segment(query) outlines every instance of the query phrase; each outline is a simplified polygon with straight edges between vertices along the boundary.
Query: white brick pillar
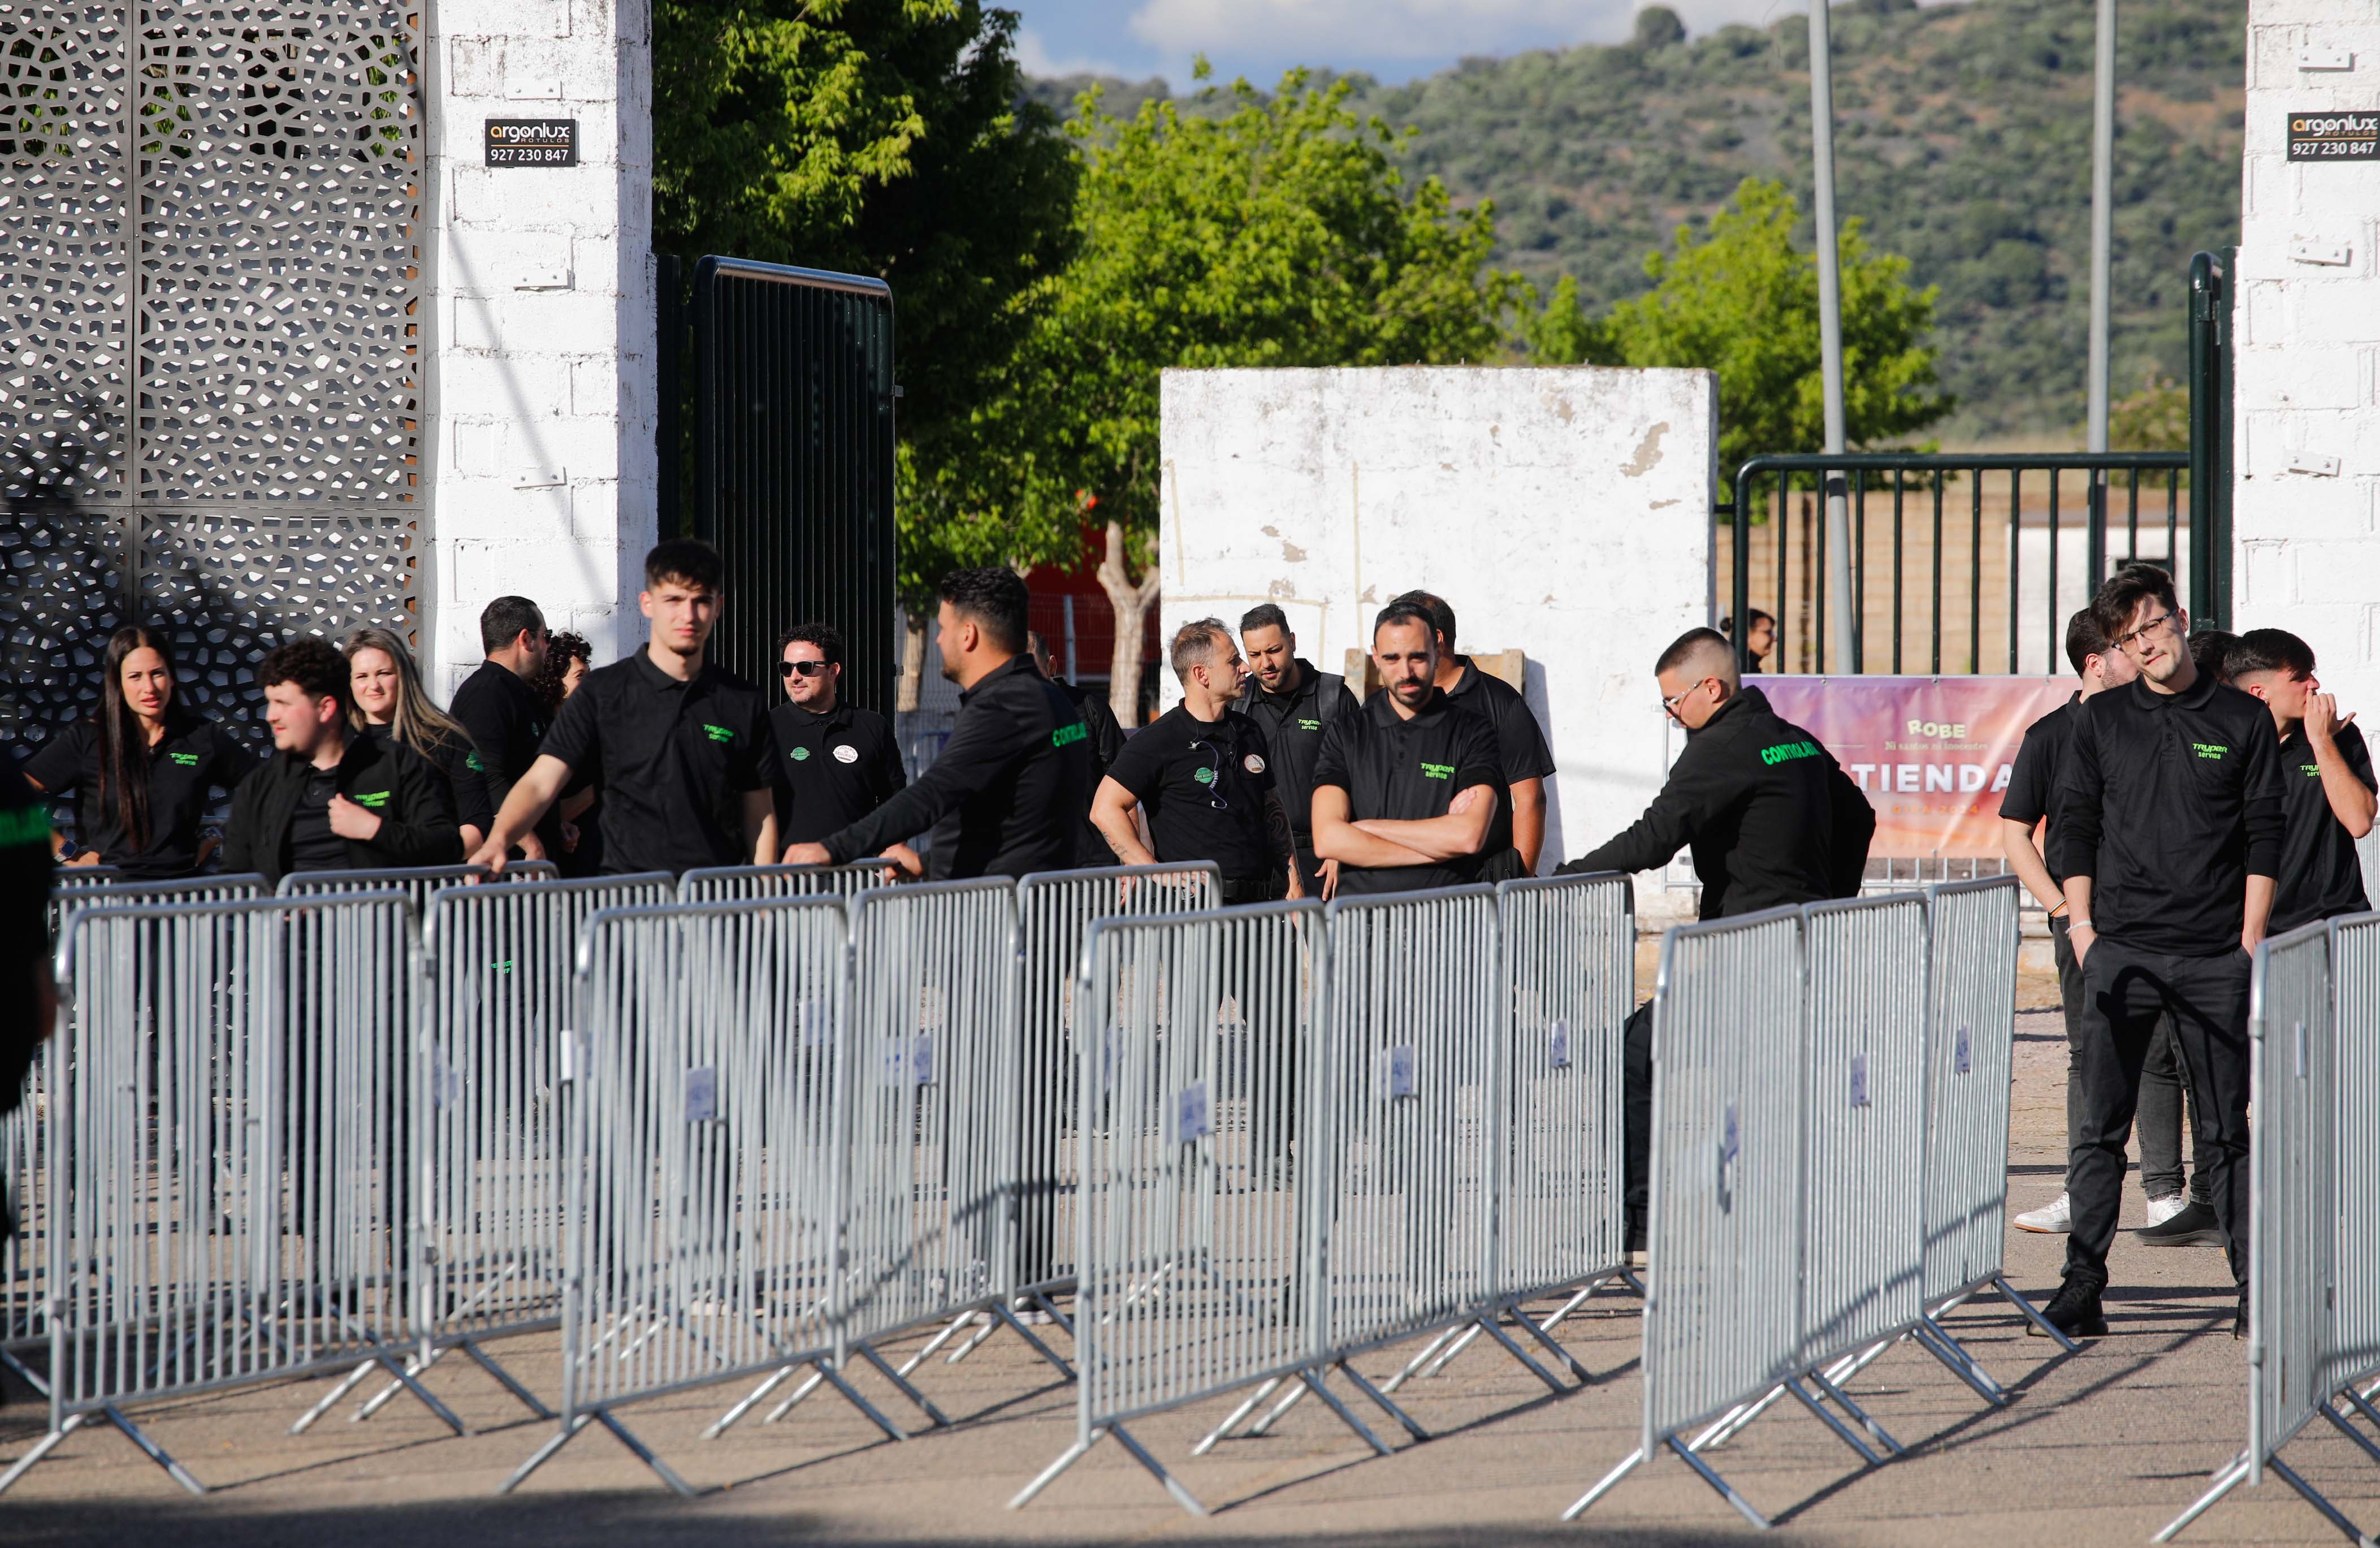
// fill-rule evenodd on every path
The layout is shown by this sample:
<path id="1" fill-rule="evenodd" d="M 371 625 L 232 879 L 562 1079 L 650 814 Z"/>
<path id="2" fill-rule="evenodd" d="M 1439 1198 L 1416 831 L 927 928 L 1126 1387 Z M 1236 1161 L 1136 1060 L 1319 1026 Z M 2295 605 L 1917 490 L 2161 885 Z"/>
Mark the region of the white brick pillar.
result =
<path id="1" fill-rule="evenodd" d="M 2380 231 L 2380 156 L 2289 160 L 2289 121 L 2296 116 L 2380 112 L 2380 0 L 2250 0 L 2235 390 L 2234 628 L 2288 628 L 2314 647 L 2321 679 L 2368 724 L 2380 722 L 2380 412 L 2375 412 L 2375 362 L 2380 362 L 2380 268 L 2373 248 Z"/>
<path id="2" fill-rule="evenodd" d="M 584 633 L 606 661 L 643 638 L 633 603 L 642 555 L 655 536 L 654 290 L 650 255 L 650 71 L 649 0 L 439 0 L 432 6 L 430 69 L 433 251 L 429 469 L 433 488 L 423 636 L 432 689 L 444 696 L 480 659 L 477 615 L 492 597 L 517 592 L 540 602 L 552 628 Z M 485 122 L 490 119 L 576 119 L 577 166 L 487 166 Z"/>

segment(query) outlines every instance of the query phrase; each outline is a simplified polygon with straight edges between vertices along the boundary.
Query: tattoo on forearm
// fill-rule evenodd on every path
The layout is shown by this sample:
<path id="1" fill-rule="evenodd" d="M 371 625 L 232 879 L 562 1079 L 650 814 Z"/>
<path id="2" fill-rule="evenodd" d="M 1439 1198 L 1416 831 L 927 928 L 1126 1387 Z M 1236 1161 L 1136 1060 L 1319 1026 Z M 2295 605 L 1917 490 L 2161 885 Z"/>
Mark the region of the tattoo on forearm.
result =
<path id="1" fill-rule="evenodd" d="M 1281 802 L 1277 793 L 1268 792 L 1266 798 L 1266 823 L 1274 859 L 1285 865 L 1293 865 L 1295 857 L 1293 831 L 1285 810 Z"/>
<path id="2" fill-rule="evenodd" d="M 1119 861 L 1127 864 L 1134 863 L 1125 843 L 1109 832 L 1104 828 L 1100 828 L 1100 835 Z"/>

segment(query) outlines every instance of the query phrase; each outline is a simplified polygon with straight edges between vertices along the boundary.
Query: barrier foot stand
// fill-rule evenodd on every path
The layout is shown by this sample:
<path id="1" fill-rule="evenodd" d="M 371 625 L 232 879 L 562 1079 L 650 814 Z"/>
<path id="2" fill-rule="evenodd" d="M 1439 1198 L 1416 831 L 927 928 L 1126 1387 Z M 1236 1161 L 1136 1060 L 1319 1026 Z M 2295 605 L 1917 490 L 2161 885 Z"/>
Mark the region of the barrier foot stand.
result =
<path id="1" fill-rule="evenodd" d="M 1681 1443 L 1674 1434 L 1667 1438 L 1669 1445 L 1706 1483 L 1732 1505 L 1757 1530 L 1769 1530 L 1773 1523 L 1738 1493 L 1705 1460 Z"/>
<path id="2" fill-rule="evenodd" d="M 1193 1448 L 1192 1456 L 1204 1456 L 1250 1414 L 1281 1384 L 1281 1377 L 1271 1377 L 1261 1383 Z"/>
<path id="3" fill-rule="evenodd" d="M 1071 1365 L 1059 1356 L 1016 1317 L 1005 1301 L 995 1300 L 990 1309 L 998 1320 L 1007 1325 L 1027 1343 L 1030 1347 L 1069 1381 L 1075 1380 L 1075 1372 Z"/>
<path id="4" fill-rule="evenodd" d="M 2342 1414 L 2328 1401 L 2318 1405 L 2318 1411 L 2370 1457 L 2376 1462 L 2380 1462 L 2380 1444 L 2355 1429 Z"/>
<path id="5" fill-rule="evenodd" d="M 861 1340 L 852 1345 L 858 1354 L 896 1387 L 914 1406 L 926 1414 L 934 1427 L 949 1427 L 952 1421 L 918 1389 L 904 1376 L 868 1342 Z"/>
<path id="6" fill-rule="evenodd" d="M 2374 1539 L 2358 1527 L 2300 1475 L 2277 1457 L 2267 1458 L 2265 1466 L 2287 1482 L 2338 1530 L 2359 1548 L 2374 1548 Z"/>
<path id="7" fill-rule="evenodd" d="M 896 1441 L 906 1441 L 911 1437 L 877 1408 L 822 1359 L 813 1362 L 818 1375 L 848 1401 L 890 1438 Z"/>
<path id="8" fill-rule="evenodd" d="M 1617 1271 L 1617 1277 L 1628 1285 L 1632 1291 L 1641 1298 L 1645 1296 L 1645 1288 L 1642 1280 L 1632 1267 L 1623 1267 Z"/>
<path id="9" fill-rule="evenodd" d="M 2003 1275 L 1994 1275 L 1992 1283 L 1998 1293 L 2021 1311 L 2033 1324 L 2056 1342 L 2063 1352 L 2079 1353 L 2081 1347 L 2061 1331 L 2046 1322 L 2038 1310 L 2030 1300 L 2010 1286 Z"/>
<path id="10" fill-rule="evenodd" d="M 667 1487 L 682 1497 L 694 1497 L 698 1493 L 665 1464 L 607 1410 L 599 1408 L 575 1415 L 498 1487 L 497 1493 L 508 1493 L 591 1424 L 601 1422 L 636 1457 L 646 1464 Z"/>
<path id="11" fill-rule="evenodd" d="M 1785 1389 L 1781 1386 L 1771 1387 L 1760 1399 L 1738 1406 L 1716 1420 L 1689 1444 L 1689 1449 L 1699 1452 L 1725 1444 L 1785 1396 Z"/>
<path id="12" fill-rule="evenodd" d="M 1324 1405 L 1378 1456 L 1385 1457 L 1391 1455 L 1391 1449 L 1330 1390 L 1318 1372 L 1300 1370 L 1298 1376 Z"/>
<path id="13" fill-rule="evenodd" d="M 1053 1324 L 1063 1330 L 1070 1338 L 1075 1336 L 1075 1330 L 1072 1320 L 1042 1291 L 1035 1290 L 1029 1294 L 1033 1302 L 1051 1318 Z"/>
<path id="14" fill-rule="evenodd" d="M 820 1371 L 814 1371 L 799 1386 L 763 1419 L 763 1424 L 771 1424 L 781 1421 L 791 1409 L 824 1383 L 824 1377 Z"/>
<path id="15" fill-rule="evenodd" d="M 2341 1394 L 2349 1403 L 2369 1421 L 2380 1427 L 2380 1409 L 2376 1409 L 2370 1399 L 2374 1393 L 2358 1395 L 2351 1386 L 2341 1390 Z M 2380 1385 L 2375 1385 L 2374 1392 L 2380 1392 Z"/>
<path id="16" fill-rule="evenodd" d="M 552 1420 L 559 1417 L 478 1346 L 475 1340 L 465 1339 L 458 1347 L 513 1396 L 531 1410 L 533 1416 L 540 1420 Z"/>
<path id="17" fill-rule="evenodd" d="M 1430 1362 L 1421 1373 L 1422 1379 L 1434 1378 L 1464 1351 L 1477 1337 L 1482 1328 L 1475 1321 L 1472 1325 L 1460 1329 Z"/>
<path id="18" fill-rule="evenodd" d="M 287 1432 L 293 1435 L 302 1433 L 346 1396 L 378 1366 L 377 1359 L 369 1359 L 360 1362 L 327 1394 L 296 1420 Z M 395 1383 L 392 1383 L 391 1390 L 397 1390 Z"/>
<path id="19" fill-rule="evenodd" d="M 1497 1315 L 1492 1311 L 1476 1320 L 1475 1325 L 1488 1334 L 1513 1359 L 1546 1385 L 1553 1393 L 1559 1395 L 1570 1390 L 1567 1384 L 1541 1365 L 1529 1352 L 1500 1327 Z M 1524 1322 L 1527 1321 L 1515 1307 L 1512 1313 Z M 1554 1348 L 1568 1359 L 1567 1352 L 1560 1350 L 1560 1345 L 1553 1345 Z M 1580 1370 L 1579 1374 L 1584 1384 L 1585 1372 Z"/>
<path id="20" fill-rule="evenodd" d="M 1601 1286 L 1618 1276 L 1615 1274 L 1606 1274 L 1591 1280 L 1577 1291 L 1560 1307 L 1548 1316 L 1541 1325 L 1549 1332 L 1587 1301 Z"/>
<path id="21" fill-rule="evenodd" d="M 29 1451 L 0 1475 L 0 1493 L 4 1493 L 17 1480 L 45 1457 L 69 1434 L 83 1425 L 85 1415 L 78 1414 L 67 1417 L 60 1427 L 44 1433 Z"/>
<path id="22" fill-rule="evenodd" d="M 1388 1380 L 1383 1389 L 1393 1393 L 1415 1374 L 1452 1340 L 1458 1335 L 1458 1329 L 1446 1329 L 1438 1334 L 1399 1371 Z"/>
<path id="23" fill-rule="evenodd" d="M 1960 1344 L 1929 1317 L 1919 1322 L 1912 1330 L 1915 1341 L 1988 1402 L 1996 1406 L 2006 1405 L 2008 1398 L 2005 1390 L 1981 1368 Z"/>
<path id="24" fill-rule="evenodd" d="M 1252 1438 L 1265 1435 L 1273 1425 L 1304 1397 L 1306 1389 L 1301 1384 L 1290 1387 L 1281 1401 L 1248 1429 L 1245 1436 Z"/>
<path id="25" fill-rule="evenodd" d="M 1848 1413 L 1864 1430 L 1896 1457 L 1906 1455 L 1906 1449 L 1843 1391 L 1836 1380 L 1827 1373 L 1814 1369 L 1807 1374 L 1824 1394 Z"/>
<path id="26" fill-rule="evenodd" d="M 735 1404 L 702 1432 L 700 1438 L 707 1440 L 715 1439 L 794 1374 L 799 1366 L 786 1366 L 770 1374 L 750 1393 Z M 813 1374 L 810 1384 L 815 1387 L 820 1379 Z"/>
<path id="27" fill-rule="evenodd" d="M 1187 1512 L 1195 1517 L 1205 1518 L 1209 1514 L 1200 1502 L 1127 1432 L 1119 1425 L 1109 1426 L 1109 1432 L 1125 1450 L 1160 1482 L 1170 1495 Z"/>
<path id="28" fill-rule="evenodd" d="M 1559 1519 L 1564 1522 L 1574 1520 L 1613 1487 L 1645 1460 L 1647 1453 L 1642 1445 L 1633 1451 L 1581 1497 L 1561 1513 Z"/>
<path id="29" fill-rule="evenodd" d="M 1335 1367 L 1370 1401 L 1398 1421 L 1417 1443 L 1431 1439 L 1430 1433 L 1406 1411 L 1367 1380 L 1344 1359 L 1340 1359 Z M 1319 1396 L 1328 1396 L 1318 1383 L 1308 1383 Z"/>
<path id="30" fill-rule="evenodd" d="M 899 1367 L 902 1374 L 906 1376 L 929 1359 L 963 1329 L 968 1325 L 972 1313 L 961 1313 L 951 1321 L 944 1328 Z M 953 1356 L 952 1362 L 955 1363 L 957 1357 Z"/>
<path id="31" fill-rule="evenodd" d="M 383 1350 L 375 1357 L 396 1379 L 397 1383 L 422 1403 L 431 1413 L 458 1435 L 468 1434 L 468 1428 L 445 1404 L 420 1385 L 407 1362 L 401 1361 Z"/>
<path id="32" fill-rule="evenodd" d="M 356 1413 L 350 1416 L 350 1422 L 370 1419 L 404 1389 L 402 1383 L 392 1382 L 360 1406 Z M 418 1376 L 445 1352 L 443 1347 L 431 1350 L 426 1357 L 419 1357 L 407 1360 L 408 1370 Z M 541 1417 L 552 1418 L 555 1417 L 549 1413 Z"/>
<path id="33" fill-rule="evenodd" d="M 1593 1378 L 1587 1371 L 1551 1334 L 1552 1321 L 1541 1325 L 1531 1319 L 1524 1309 L 1515 1305 L 1509 1310 L 1516 1323 L 1535 1337 L 1565 1364 L 1582 1386 L 1592 1384 Z"/>
<path id="34" fill-rule="evenodd" d="M 2216 1474 L 2210 1487 L 2194 1502 L 2151 1540 L 2154 1544 L 2168 1542 L 2246 1479 L 2250 1471 L 2250 1454 L 2244 1450 Z"/>
<path id="35" fill-rule="evenodd" d="M 997 1331 L 999 1324 L 996 1319 L 986 1317 L 975 1333 L 945 1358 L 945 1362 L 953 1365 L 963 1360 Z M 962 1312 L 957 1321 L 957 1326 L 965 1326 L 977 1314 L 973 1312 Z"/>
<path id="36" fill-rule="evenodd" d="M 1798 1378 L 1791 1378 L 1782 1384 L 1785 1390 L 1799 1400 L 1826 1424 L 1837 1436 L 1872 1466 L 1881 1466 L 1886 1458 L 1876 1452 L 1854 1431 L 1848 1426 L 1803 1386 Z"/>
<path id="37" fill-rule="evenodd" d="M 1052 1462 L 1007 1502 L 1006 1509 L 1016 1510 L 1028 1504 L 1047 1486 L 1090 1450 L 1106 1432 L 1101 1430 L 1094 1430 L 1087 1436 L 1077 1438 Z"/>
<path id="38" fill-rule="evenodd" d="M 50 1388 L 46 1380 L 37 1374 L 21 1360 L 4 1347 L 0 1347 L 0 1368 L 5 1368 L 45 1399 L 50 1396 Z"/>

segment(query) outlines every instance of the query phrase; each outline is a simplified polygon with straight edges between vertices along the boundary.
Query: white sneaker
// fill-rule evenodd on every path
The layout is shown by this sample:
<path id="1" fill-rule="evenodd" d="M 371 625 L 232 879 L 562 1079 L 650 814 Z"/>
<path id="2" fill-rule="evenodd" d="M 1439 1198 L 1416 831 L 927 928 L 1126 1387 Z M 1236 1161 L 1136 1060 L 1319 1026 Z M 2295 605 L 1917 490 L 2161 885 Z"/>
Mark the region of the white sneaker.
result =
<path id="1" fill-rule="evenodd" d="M 2179 1214 L 2188 1205 L 2187 1192 L 2180 1192 L 2163 1198 L 2150 1199 L 2146 1206 L 2146 1225 L 2152 1227 L 2158 1225 Z"/>
<path id="2" fill-rule="evenodd" d="M 2017 1228 L 2032 1232 L 2052 1234 L 2070 1233 L 2072 1227 L 2071 1212 L 2069 1195 L 2063 1191 L 2053 1202 L 2039 1209 L 2016 1215 L 2013 1224 Z"/>

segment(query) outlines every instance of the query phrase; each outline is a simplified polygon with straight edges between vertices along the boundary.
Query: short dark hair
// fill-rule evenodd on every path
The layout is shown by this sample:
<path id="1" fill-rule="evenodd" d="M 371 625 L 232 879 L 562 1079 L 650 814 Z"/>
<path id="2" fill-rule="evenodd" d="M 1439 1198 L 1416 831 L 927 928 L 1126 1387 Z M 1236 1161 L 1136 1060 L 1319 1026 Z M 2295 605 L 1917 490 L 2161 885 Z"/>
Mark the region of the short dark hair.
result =
<path id="1" fill-rule="evenodd" d="M 781 633 L 772 650 L 772 659 L 782 660 L 785 648 L 794 642 L 806 642 L 817 647 L 827 664 L 842 664 L 844 660 L 844 640 L 839 631 L 826 622 L 813 621 L 796 625 Z"/>
<path id="2" fill-rule="evenodd" d="M 674 580 L 697 590 L 719 592 L 723 590 L 723 563 L 718 552 L 709 544 L 698 540 L 679 538 L 662 541 L 650 550 L 645 559 L 645 579 L 648 589 Z"/>
<path id="3" fill-rule="evenodd" d="M 1441 648 L 1445 653 L 1452 654 L 1455 649 L 1456 634 L 1456 616 L 1450 604 L 1442 597 L 1415 588 L 1400 594 L 1393 602 L 1412 605 L 1419 610 L 1428 620 L 1433 629 L 1441 639 Z"/>
<path id="4" fill-rule="evenodd" d="M 1715 648 L 1725 652 L 1732 662 L 1734 647 L 1723 634 L 1707 628 L 1694 628 L 1681 635 L 1667 647 L 1657 660 L 1655 670 L 1657 676 L 1683 664 L 1703 649 Z"/>
<path id="5" fill-rule="evenodd" d="M 2179 611 L 2171 576 L 2160 567 L 2141 563 L 2127 563 L 2099 587 L 2090 607 L 2105 636 L 2113 643 L 2129 630 L 2131 615 L 2143 602 L 2153 600 L 2170 611 Z"/>
<path id="6" fill-rule="evenodd" d="M 2312 676 L 2315 669 L 2315 657 L 2312 649 L 2301 638 L 2279 628 L 2259 628 L 2240 635 L 2226 652 L 2224 676 L 2228 681 L 2253 672 L 2286 671 L 2297 676 Z"/>
<path id="7" fill-rule="evenodd" d="M 2187 644 L 2196 670 L 2224 683 L 2230 682 L 2230 674 L 2227 667 L 2228 658 L 2240 642 L 2240 637 L 2231 632 L 2209 628 L 2196 631 L 2188 638 Z"/>
<path id="8" fill-rule="evenodd" d="M 2070 619 L 2065 637 L 2065 652 L 2074 672 L 2079 676 L 2082 673 L 2089 656 L 2107 654 L 2111 648 L 2108 633 L 2100 627 L 2093 607 L 2087 605 L 2075 613 Z"/>
<path id="9" fill-rule="evenodd" d="M 1754 608 L 1748 611 L 1747 633 L 1765 620 L 1774 626 L 1774 616 L 1764 610 Z M 1732 636 L 1735 621 L 1731 614 L 1722 617 L 1718 626 L 1720 632 Z"/>
<path id="10" fill-rule="evenodd" d="M 479 621 L 483 651 L 490 652 L 509 647 L 525 631 L 533 635 L 544 632 L 545 625 L 540 606 L 530 599 L 516 595 L 505 595 L 493 600 L 483 608 Z"/>
<path id="11" fill-rule="evenodd" d="M 943 577 L 937 589 L 938 600 L 950 605 L 954 612 L 976 622 L 992 648 L 1014 653 L 1024 650 L 1028 630 L 1029 593 L 1023 579 L 1006 565 L 953 570 Z"/>
<path id="12" fill-rule="evenodd" d="M 1230 633 L 1220 618 L 1203 617 L 1185 623 L 1178 628 L 1171 643 L 1169 653 L 1170 664 L 1177 677 L 1186 684 L 1189 668 L 1197 664 L 1208 664 L 1220 640 L 1226 649 L 1230 648 Z"/>
<path id="13" fill-rule="evenodd" d="M 1399 597 L 1381 608 L 1376 616 L 1372 630 L 1375 640 L 1381 628 L 1393 625 L 1418 622 L 1431 637 L 1434 651 L 1438 632 L 1436 621 L 1424 606 L 1404 597 Z"/>
<path id="14" fill-rule="evenodd" d="M 1252 629 L 1259 628 L 1278 628 L 1286 637 L 1292 633 L 1284 612 L 1278 604 L 1265 602 L 1246 611 L 1240 619 L 1239 629 L 1243 637 Z"/>
<path id="15" fill-rule="evenodd" d="M 297 685 L 310 700 L 334 699 L 345 714 L 350 704 L 350 666 L 345 655 L 328 640 L 310 637 L 287 641 L 266 652 L 256 672 L 260 689 L 288 682 Z"/>

